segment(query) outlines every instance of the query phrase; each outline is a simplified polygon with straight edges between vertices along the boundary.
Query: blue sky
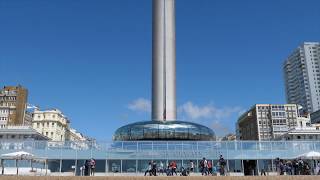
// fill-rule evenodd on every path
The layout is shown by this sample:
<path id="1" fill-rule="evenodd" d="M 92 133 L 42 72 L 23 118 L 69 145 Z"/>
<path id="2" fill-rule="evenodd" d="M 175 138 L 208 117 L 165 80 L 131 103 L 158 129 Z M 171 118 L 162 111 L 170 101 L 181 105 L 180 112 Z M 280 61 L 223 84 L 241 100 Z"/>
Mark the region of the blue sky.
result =
<path id="1" fill-rule="evenodd" d="M 21 84 L 29 89 L 29 102 L 44 108 L 59 108 L 70 118 L 73 127 L 86 134 L 101 140 L 110 140 L 115 130 L 122 125 L 133 122 L 150 119 L 151 73 L 151 0 L 58 0 L 54 1 L 44 0 L 0 0 L 0 86 Z M 234 131 L 234 124 L 239 114 L 256 103 L 285 103 L 285 99 L 282 70 L 282 62 L 298 45 L 305 41 L 320 41 L 320 1 L 313 0 L 176 0 L 177 26 L 177 88 L 179 112 L 179 119 L 197 122 L 209 126 L 220 134 Z"/>

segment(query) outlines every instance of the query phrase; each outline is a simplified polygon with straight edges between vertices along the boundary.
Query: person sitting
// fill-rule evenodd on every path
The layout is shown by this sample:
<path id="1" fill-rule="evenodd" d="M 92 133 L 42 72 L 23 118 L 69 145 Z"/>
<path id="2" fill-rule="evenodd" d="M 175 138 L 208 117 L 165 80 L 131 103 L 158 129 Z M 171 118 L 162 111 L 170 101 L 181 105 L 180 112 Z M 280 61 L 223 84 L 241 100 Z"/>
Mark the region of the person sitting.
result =
<path id="1" fill-rule="evenodd" d="M 189 170 L 184 168 L 185 167 L 181 167 L 181 172 L 180 176 L 189 176 Z"/>

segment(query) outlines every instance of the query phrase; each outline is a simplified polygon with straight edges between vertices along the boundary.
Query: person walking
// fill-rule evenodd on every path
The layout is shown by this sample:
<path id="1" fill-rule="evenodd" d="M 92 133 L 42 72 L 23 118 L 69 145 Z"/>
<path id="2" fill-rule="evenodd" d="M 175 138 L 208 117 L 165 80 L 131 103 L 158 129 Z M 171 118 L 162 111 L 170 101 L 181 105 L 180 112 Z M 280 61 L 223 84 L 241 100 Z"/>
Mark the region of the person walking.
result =
<path id="1" fill-rule="evenodd" d="M 163 176 L 164 170 L 164 165 L 162 161 L 160 161 L 159 168 L 159 174 L 160 172 Z"/>
<path id="2" fill-rule="evenodd" d="M 212 161 L 209 160 L 208 163 L 208 175 L 213 175 L 212 169 L 213 169 L 212 165 Z"/>
<path id="3" fill-rule="evenodd" d="M 152 161 L 152 174 L 153 176 L 157 176 L 157 173 L 156 175 L 157 171 L 157 165 L 155 161 Z"/>
<path id="4" fill-rule="evenodd" d="M 220 167 L 220 174 L 221 176 L 225 176 L 225 168 L 226 162 L 223 157 L 224 156 L 220 155 L 219 163 Z"/>
<path id="5" fill-rule="evenodd" d="M 89 160 L 86 160 L 84 166 L 84 176 L 89 176 L 90 174 L 90 164 Z"/>
<path id="6" fill-rule="evenodd" d="M 167 164 L 167 167 L 165 171 L 167 176 L 172 176 L 172 170 L 171 163 Z"/>
<path id="7" fill-rule="evenodd" d="M 177 171 L 176 173 L 177 165 L 175 161 L 173 161 L 172 164 L 172 177 L 174 174 L 174 172 L 177 177 Z"/>
<path id="8" fill-rule="evenodd" d="M 85 170 L 85 165 L 81 165 L 83 166 L 80 166 L 80 176 L 84 176 L 85 172 L 84 174 Z"/>
<path id="9" fill-rule="evenodd" d="M 148 164 L 148 166 L 145 172 L 144 176 L 146 176 L 149 172 L 149 176 L 151 176 L 151 173 L 152 165 L 150 161 Z"/>
<path id="10" fill-rule="evenodd" d="M 304 168 L 304 163 L 302 159 L 299 159 L 298 162 L 298 175 L 304 175 L 303 168 L 304 170 L 303 166 Z"/>
<path id="11" fill-rule="evenodd" d="M 95 159 L 92 158 L 90 161 L 90 175 L 93 176 L 95 175 L 96 162 Z"/>
<path id="12" fill-rule="evenodd" d="M 190 161 L 190 165 L 189 166 L 190 168 L 190 172 L 194 172 L 194 163 L 191 159 Z"/>
<path id="13" fill-rule="evenodd" d="M 316 168 L 315 176 L 316 175 L 320 175 L 320 161 L 317 161 Z"/>
<path id="14" fill-rule="evenodd" d="M 201 172 L 202 176 L 206 176 L 207 174 L 208 168 L 207 170 L 208 166 L 208 163 L 205 157 L 204 156 L 200 163 Z"/>

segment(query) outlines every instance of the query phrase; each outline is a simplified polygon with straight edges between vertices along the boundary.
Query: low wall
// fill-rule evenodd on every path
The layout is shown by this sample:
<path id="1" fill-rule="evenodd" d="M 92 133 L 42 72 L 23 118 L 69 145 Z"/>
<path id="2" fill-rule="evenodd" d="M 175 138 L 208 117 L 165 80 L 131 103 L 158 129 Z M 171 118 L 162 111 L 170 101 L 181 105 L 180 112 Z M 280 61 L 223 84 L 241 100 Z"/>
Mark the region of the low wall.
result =
<path id="1" fill-rule="evenodd" d="M 271 176 L 263 177 L 259 176 L 253 177 L 215 177 L 211 176 L 205 177 L 109 177 L 57 177 L 48 177 L 50 176 L 44 177 L 40 177 L 18 176 L 0 176 L 0 180 L 147 180 L 151 179 L 158 180 L 272 180 L 319 180 L 320 176 Z"/>

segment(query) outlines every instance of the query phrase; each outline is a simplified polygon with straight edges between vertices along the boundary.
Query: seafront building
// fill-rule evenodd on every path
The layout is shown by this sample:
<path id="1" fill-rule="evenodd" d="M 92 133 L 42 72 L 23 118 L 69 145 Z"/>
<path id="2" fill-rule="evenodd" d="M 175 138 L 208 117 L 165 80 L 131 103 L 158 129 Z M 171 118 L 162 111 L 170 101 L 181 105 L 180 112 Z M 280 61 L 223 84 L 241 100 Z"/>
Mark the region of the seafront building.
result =
<path id="1" fill-rule="evenodd" d="M 72 143 L 75 147 L 78 146 L 82 147 L 86 146 L 83 142 L 91 140 L 91 139 L 78 132 L 77 130 L 70 127 L 70 121 L 67 117 L 67 116 L 63 114 L 63 112 L 57 109 L 39 110 L 41 109 L 36 108 L 33 112 L 33 114 L 32 127 L 39 133 L 47 137 L 52 141 L 56 143 L 51 143 L 51 145 L 58 143 L 59 142 L 63 142 L 67 141 Z"/>
<path id="2" fill-rule="evenodd" d="M 301 117 L 299 113 L 299 109 L 298 105 L 294 104 L 256 104 L 249 110 L 239 117 L 236 127 L 237 135 L 239 140 L 267 140 L 278 139 L 282 135 L 288 132 L 288 130 L 298 126 L 298 125 L 304 117 Z"/>
<path id="3" fill-rule="evenodd" d="M 233 141 L 237 140 L 236 135 L 234 134 L 229 134 L 225 135 L 225 136 L 221 138 L 221 141 Z"/>
<path id="4" fill-rule="evenodd" d="M 68 129 L 67 130 L 66 135 L 66 139 L 69 141 L 77 142 L 86 141 L 90 139 L 90 138 L 85 137 L 82 133 L 78 132 L 76 129 L 70 128 Z"/>
<path id="5" fill-rule="evenodd" d="M 51 139 L 51 140 L 56 141 L 65 141 L 67 136 L 66 134 L 67 134 L 69 127 L 70 122 L 67 118 L 60 110 L 56 109 L 44 110 L 42 111 L 38 109 L 35 109 L 33 113 L 33 117 L 32 126 L 35 130 Z"/>
<path id="6" fill-rule="evenodd" d="M 27 101 L 28 101 L 28 90 L 20 85 L 16 86 L 6 86 L 0 90 L 0 139 L 5 140 L 12 140 L 16 139 L 19 140 L 31 140 L 29 139 L 38 140 L 49 140 L 63 142 L 63 141 L 78 142 L 85 141 L 91 139 L 85 136 L 78 132 L 74 129 L 70 128 L 70 122 L 66 116 L 58 109 L 52 109 L 41 111 L 38 107 L 33 107 L 33 111 L 29 109 Z"/>
<path id="7" fill-rule="evenodd" d="M 304 107 L 304 111 L 311 113 L 316 111 L 320 109 L 320 46 L 320 42 L 305 42 L 296 49 L 293 52 L 285 61 L 283 67 L 284 76 L 285 82 L 286 95 L 287 103 L 292 104 L 298 104 Z"/>
<path id="8" fill-rule="evenodd" d="M 27 107 L 28 90 L 23 87 L 19 85 L 20 86 L 6 86 L 2 89 L 0 91 L 0 128 L 5 128 L 8 126 L 18 126 L 31 125 L 31 119 L 28 113 L 26 115 Z"/>
<path id="9" fill-rule="evenodd" d="M 9 126 L 5 128 L 0 128 L 0 141 L 5 142 L 27 141 L 46 140 L 50 140 L 50 139 L 43 135 L 39 133 L 35 130 L 29 126 Z M 13 149 L 17 148 L 13 146 Z"/>
<path id="10" fill-rule="evenodd" d="M 278 139 L 280 140 L 291 141 L 289 140 L 298 141 L 308 141 L 306 140 L 313 141 L 311 140 L 319 141 L 320 139 L 320 131 L 319 127 L 312 126 L 309 126 L 305 127 L 297 127 L 287 130 L 289 131 L 279 137 Z"/>
<path id="11" fill-rule="evenodd" d="M 313 124 L 320 124 L 320 110 L 317 111 L 310 114 L 311 122 Z"/>

